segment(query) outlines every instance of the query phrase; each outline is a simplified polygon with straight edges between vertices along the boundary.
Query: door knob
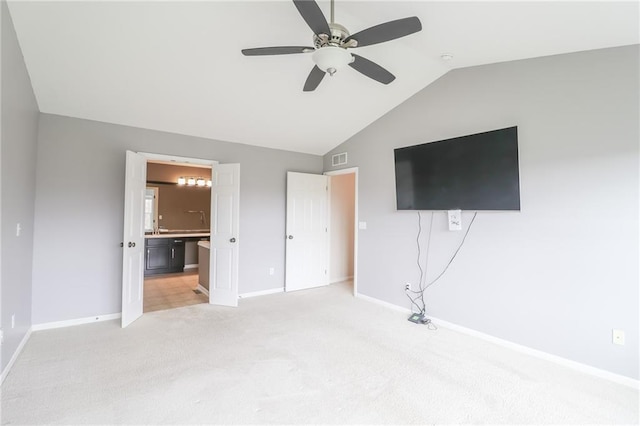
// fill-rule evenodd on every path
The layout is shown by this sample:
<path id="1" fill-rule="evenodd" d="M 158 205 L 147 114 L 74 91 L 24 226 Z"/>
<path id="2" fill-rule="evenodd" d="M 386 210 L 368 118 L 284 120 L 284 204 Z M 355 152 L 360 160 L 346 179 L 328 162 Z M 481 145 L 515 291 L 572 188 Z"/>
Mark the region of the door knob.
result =
<path id="1" fill-rule="evenodd" d="M 132 242 L 128 242 L 128 247 L 131 248 L 132 246 Z"/>
<path id="2" fill-rule="evenodd" d="M 288 238 L 289 240 L 290 238 L 290 240 L 294 238 L 293 235 L 289 235 Z"/>
<path id="3" fill-rule="evenodd" d="M 130 243 L 133 244 L 130 246 L 135 247 L 136 245 L 136 243 L 134 242 Z"/>
<path id="4" fill-rule="evenodd" d="M 236 241 L 236 239 L 235 238 L 231 238 L 229 241 L 232 243 L 235 243 Z"/>

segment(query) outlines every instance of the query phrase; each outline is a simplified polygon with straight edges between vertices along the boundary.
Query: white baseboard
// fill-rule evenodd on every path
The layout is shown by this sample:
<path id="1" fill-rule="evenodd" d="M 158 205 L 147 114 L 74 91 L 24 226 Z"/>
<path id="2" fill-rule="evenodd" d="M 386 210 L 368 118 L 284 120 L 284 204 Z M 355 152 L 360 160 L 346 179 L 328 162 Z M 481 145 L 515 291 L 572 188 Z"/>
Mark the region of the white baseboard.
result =
<path id="1" fill-rule="evenodd" d="M 640 389 L 640 381 L 621 375 L 594 367 L 552 354 L 525 346 L 462 326 L 430 316 L 427 316 L 432 320 L 434 324 L 478 338 L 526 354 L 542 359 L 594 376 L 636 389 Z M 357 297 L 394 310 L 410 314 L 411 310 L 365 295 L 357 294 Z"/>
<path id="2" fill-rule="evenodd" d="M 46 323 L 36 324 L 32 326 L 32 330 L 35 331 L 45 330 L 72 326 L 79 325 L 96 322 L 105 321 L 121 318 L 121 313 L 116 313 L 112 314 L 109 314 L 69 320 L 53 322 Z"/>
<path id="3" fill-rule="evenodd" d="M 267 290 L 252 292 L 244 293 L 239 295 L 238 297 L 241 298 L 247 298 L 266 295 L 284 292 L 284 287 L 280 287 L 280 288 L 271 289 Z"/>
<path id="4" fill-rule="evenodd" d="M 390 309 L 408 314 L 411 313 L 410 309 L 404 308 L 400 306 L 389 303 L 376 298 L 359 293 L 357 293 L 356 297 L 385 307 Z"/>
<path id="5" fill-rule="evenodd" d="M 578 362 L 519 344 L 490 335 L 443 320 L 434 317 L 430 317 L 435 324 L 440 326 L 485 340 L 513 350 L 562 365 L 578 371 L 615 382 L 636 389 L 640 389 L 640 381 Z"/>
<path id="6" fill-rule="evenodd" d="M 6 367 L 5 367 L 0 376 L 0 386 L 4 381 L 8 375 L 11 369 L 30 337 L 32 332 L 32 328 L 29 328 L 26 333 L 23 337 L 21 341 Z"/>
<path id="7" fill-rule="evenodd" d="M 342 277 L 329 280 L 331 281 L 330 284 L 340 283 L 341 282 L 353 280 L 353 275 L 350 276 Z"/>
<path id="8" fill-rule="evenodd" d="M 199 266 L 199 264 L 188 264 L 183 267 L 184 270 L 193 269 L 197 269 Z"/>
<path id="9" fill-rule="evenodd" d="M 198 284 L 197 289 L 201 292 L 207 296 L 209 296 L 209 292 L 208 289 L 207 289 L 200 284 Z"/>

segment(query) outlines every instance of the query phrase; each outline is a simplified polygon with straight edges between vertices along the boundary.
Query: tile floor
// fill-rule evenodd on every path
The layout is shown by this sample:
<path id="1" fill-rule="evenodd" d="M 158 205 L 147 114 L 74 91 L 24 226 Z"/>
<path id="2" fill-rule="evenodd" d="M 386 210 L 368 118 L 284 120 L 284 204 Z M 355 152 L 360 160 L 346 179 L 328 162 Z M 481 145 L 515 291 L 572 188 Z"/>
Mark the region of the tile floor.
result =
<path id="1" fill-rule="evenodd" d="M 208 302 L 208 297 L 202 293 L 198 294 L 193 291 L 198 288 L 198 269 L 193 269 L 183 273 L 167 274 L 155 276 L 145 277 L 144 282 L 144 299 L 143 312 L 149 312 L 174 308 Z"/>

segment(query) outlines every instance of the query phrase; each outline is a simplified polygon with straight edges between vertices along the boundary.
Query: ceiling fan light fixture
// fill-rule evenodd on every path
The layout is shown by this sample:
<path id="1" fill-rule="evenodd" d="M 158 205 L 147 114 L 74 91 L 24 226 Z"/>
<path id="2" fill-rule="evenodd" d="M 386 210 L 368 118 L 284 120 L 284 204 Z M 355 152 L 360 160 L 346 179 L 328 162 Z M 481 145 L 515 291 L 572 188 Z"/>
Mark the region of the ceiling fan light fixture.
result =
<path id="1" fill-rule="evenodd" d="M 312 58 L 316 65 L 323 71 L 332 75 L 349 64 L 354 61 L 354 57 L 345 49 L 337 46 L 326 46 L 316 50 L 312 55 Z"/>

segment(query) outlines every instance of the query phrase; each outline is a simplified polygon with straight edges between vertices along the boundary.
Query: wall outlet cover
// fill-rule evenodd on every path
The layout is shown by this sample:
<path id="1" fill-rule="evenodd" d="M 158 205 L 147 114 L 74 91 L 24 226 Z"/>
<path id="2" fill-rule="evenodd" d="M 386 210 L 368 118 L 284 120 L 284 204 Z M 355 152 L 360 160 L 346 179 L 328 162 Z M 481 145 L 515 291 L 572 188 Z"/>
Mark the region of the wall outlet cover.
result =
<path id="1" fill-rule="evenodd" d="M 612 332 L 612 341 L 614 344 L 621 345 L 625 345 L 625 335 L 624 331 L 620 330 L 613 329 Z"/>
<path id="2" fill-rule="evenodd" d="M 461 210 L 449 210 L 448 213 L 448 223 L 449 229 L 450 231 L 454 231 L 461 230 L 462 228 L 462 217 Z"/>

